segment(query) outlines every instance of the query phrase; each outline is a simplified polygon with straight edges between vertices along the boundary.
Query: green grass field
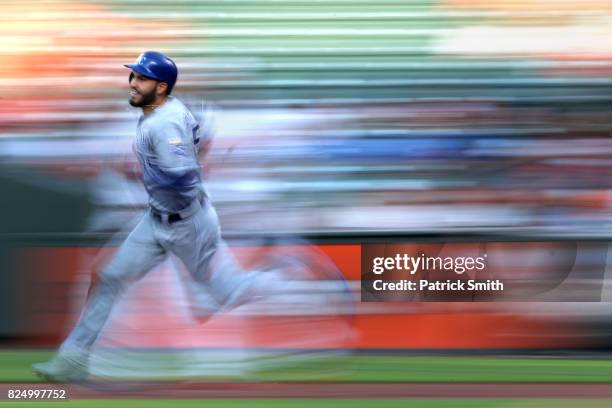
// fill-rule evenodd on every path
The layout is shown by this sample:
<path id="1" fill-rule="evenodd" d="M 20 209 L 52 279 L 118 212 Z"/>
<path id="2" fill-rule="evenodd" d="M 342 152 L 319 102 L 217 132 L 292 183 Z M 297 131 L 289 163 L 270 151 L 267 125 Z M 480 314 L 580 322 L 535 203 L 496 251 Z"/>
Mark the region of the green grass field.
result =
<path id="1" fill-rule="evenodd" d="M 297 366 L 263 370 L 241 380 L 249 381 L 286 382 L 305 380 L 375 383 L 496 383 L 559 383 L 574 384 L 595 383 L 612 384 L 612 359 L 602 359 L 540 358 L 433 356 L 399 356 L 345 356 L 321 361 L 304 363 Z M 216 399 L 195 400 L 187 399 L 112 399 L 112 404 L 118 407 L 213 407 L 229 408 L 247 406 L 251 408 L 302 407 L 333 408 L 357 408 L 374 406 L 378 408 L 407 407 L 445 408 L 449 407 L 562 407 L 612 407 L 612 400 L 590 399 L 585 395 L 583 399 L 518 398 L 514 399 L 470 398 L 386 398 L 358 399 L 280 398 Z M 40 381 L 30 370 L 31 363 L 44 360 L 52 356 L 51 351 L 29 350 L 0 350 L 0 383 L 27 383 Z M 106 408 L 111 403 L 111 399 L 80 399 L 63 402 L 42 401 L 24 402 L 0 402 L 2 406 L 12 405 L 23 407 L 67 406 L 76 408 L 95 407 Z M 157 353 L 150 356 L 163 359 L 163 355 Z"/>
<path id="2" fill-rule="evenodd" d="M 415 356 L 399 356 L 354 356 L 336 357 L 318 361 L 305 362 L 295 366 L 261 370 L 244 378 L 244 380 L 271 381 L 296 381 L 307 380 L 330 381 L 373 382 L 478 383 L 530 382 L 581 383 L 612 383 L 612 359 L 586 359 L 526 357 L 521 358 L 507 357 Z M 2 350 L 0 354 L 0 382 L 10 383 L 19 382 L 38 382 L 39 380 L 30 370 L 31 363 L 48 360 L 52 355 L 52 351 L 28 350 Z M 148 358 L 165 359 L 169 356 L 152 352 Z"/>

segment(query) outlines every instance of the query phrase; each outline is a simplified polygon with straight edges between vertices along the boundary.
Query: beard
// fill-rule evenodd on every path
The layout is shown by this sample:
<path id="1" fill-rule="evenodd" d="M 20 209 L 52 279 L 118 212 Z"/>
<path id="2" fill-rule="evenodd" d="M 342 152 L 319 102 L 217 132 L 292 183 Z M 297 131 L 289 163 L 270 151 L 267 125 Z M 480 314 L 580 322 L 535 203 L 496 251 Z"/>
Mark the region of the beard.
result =
<path id="1" fill-rule="evenodd" d="M 141 96 L 140 101 L 134 101 L 132 96 L 129 101 L 129 104 L 134 107 L 141 107 L 149 105 L 152 105 L 156 98 L 155 88 L 152 91 L 146 94 L 136 94 Z"/>

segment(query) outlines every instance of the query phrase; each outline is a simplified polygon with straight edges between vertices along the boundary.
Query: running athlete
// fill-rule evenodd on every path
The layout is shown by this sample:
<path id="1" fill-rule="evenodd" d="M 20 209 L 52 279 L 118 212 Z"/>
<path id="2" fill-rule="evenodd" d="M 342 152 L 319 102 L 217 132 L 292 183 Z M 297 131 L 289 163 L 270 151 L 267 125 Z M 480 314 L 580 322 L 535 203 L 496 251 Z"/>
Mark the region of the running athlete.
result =
<path id="1" fill-rule="evenodd" d="M 239 273 L 239 267 L 221 238 L 219 220 L 202 184 L 197 146 L 200 136 L 200 124 L 182 102 L 171 94 L 178 75 L 177 67 L 171 59 L 159 52 L 147 51 L 140 55 L 135 63 L 124 65 L 131 69 L 129 80 L 131 105 L 142 109 L 142 115 L 139 119 L 133 149 L 141 166 L 143 182 L 149 196 L 149 207 L 108 265 L 98 272 L 92 283 L 89 296 L 78 322 L 61 346 L 56 356 L 50 361 L 33 365 L 34 372 L 51 381 L 66 382 L 84 380 L 88 375 L 88 358 L 90 351 L 119 297 L 130 284 L 146 275 L 152 268 L 164 261 L 169 254 L 173 254 L 184 263 L 193 281 L 193 288 L 208 300 L 201 308 L 201 313 L 213 314 L 221 309 L 232 308 L 257 296 L 269 294 L 281 277 L 275 272 L 260 272 Z"/>

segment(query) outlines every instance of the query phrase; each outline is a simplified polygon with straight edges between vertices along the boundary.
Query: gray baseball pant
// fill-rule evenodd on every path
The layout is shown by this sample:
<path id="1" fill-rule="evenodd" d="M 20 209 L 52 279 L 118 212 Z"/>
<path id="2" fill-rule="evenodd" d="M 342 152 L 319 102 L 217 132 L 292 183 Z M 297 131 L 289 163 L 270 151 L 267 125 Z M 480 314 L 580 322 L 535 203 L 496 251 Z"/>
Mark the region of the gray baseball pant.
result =
<path id="1" fill-rule="evenodd" d="M 192 290 L 191 297 L 202 303 L 193 305 L 198 314 L 210 315 L 224 308 L 228 308 L 242 303 L 253 296 L 264 294 L 278 282 L 278 276 L 274 273 L 251 272 L 243 273 L 221 237 L 218 217 L 213 206 L 206 201 L 202 206 L 197 201 L 194 214 L 184 219 L 171 223 L 160 221 L 148 210 L 130 233 L 108 265 L 99 272 L 98 281 L 92 288 L 82 313 L 76 325 L 62 345 L 60 350 L 87 350 L 91 348 L 105 324 L 116 301 L 130 284 L 145 276 L 151 269 L 163 262 L 170 253 L 176 255 L 186 267 L 193 282 L 188 286 Z"/>

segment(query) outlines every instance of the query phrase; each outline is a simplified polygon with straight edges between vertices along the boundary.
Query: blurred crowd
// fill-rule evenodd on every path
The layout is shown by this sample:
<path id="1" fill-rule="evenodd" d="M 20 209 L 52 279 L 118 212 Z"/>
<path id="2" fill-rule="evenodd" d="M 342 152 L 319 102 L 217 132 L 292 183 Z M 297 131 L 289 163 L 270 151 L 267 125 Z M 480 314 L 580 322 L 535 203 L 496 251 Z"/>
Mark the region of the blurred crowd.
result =
<path id="1" fill-rule="evenodd" d="M 536 0 L 517 3 L 459 1 L 409 2 L 390 0 L 381 3 L 338 0 L 312 3 L 257 1 L 151 2 L 144 10 L 137 1 L 117 0 L 102 3 L 53 1 L 44 12 L 33 2 L 2 4 L 7 45 L 0 57 L 4 103 L 0 107 L 0 162 L 5 180 L 48 187 L 72 182 L 95 207 L 103 229 L 122 224 L 126 212 L 145 206 L 146 196 L 139 183 L 122 173 L 134 159 L 130 148 L 138 113 L 127 105 L 127 71 L 121 66 L 146 49 L 161 49 L 176 59 L 181 73 L 175 93 L 196 112 L 214 110 L 215 130 L 208 156 L 203 161 L 207 186 L 220 213 L 226 233 L 285 231 L 305 233 L 395 231 L 512 231 L 606 236 L 612 211 L 609 156 L 612 152 L 612 48 L 605 35 L 612 32 L 608 2 L 559 2 L 559 7 L 542 7 Z"/>

